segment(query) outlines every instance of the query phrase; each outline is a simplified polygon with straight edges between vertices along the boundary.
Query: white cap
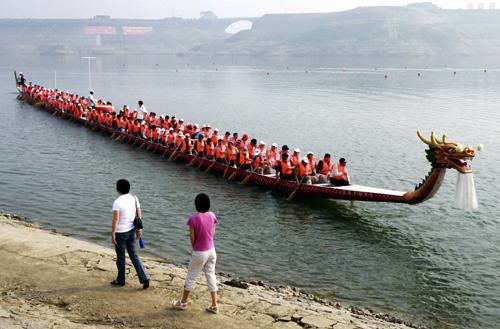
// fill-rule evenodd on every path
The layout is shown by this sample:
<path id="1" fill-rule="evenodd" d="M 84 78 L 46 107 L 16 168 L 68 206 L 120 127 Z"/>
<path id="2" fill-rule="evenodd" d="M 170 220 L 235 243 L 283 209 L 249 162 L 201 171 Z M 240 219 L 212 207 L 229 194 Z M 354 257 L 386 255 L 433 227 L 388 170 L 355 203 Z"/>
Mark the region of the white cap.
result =
<path id="1" fill-rule="evenodd" d="M 254 155 L 256 156 L 260 155 L 260 150 L 259 149 L 255 149 L 254 151 Z"/>
<path id="2" fill-rule="evenodd" d="M 181 118 L 178 120 L 184 122 L 184 119 Z"/>
<path id="3" fill-rule="evenodd" d="M 217 131 L 218 133 L 219 129 L 217 127 L 216 129 L 215 127 L 214 132 Z"/>
<path id="4" fill-rule="evenodd" d="M 272 144 L 273 147 L 277 147 L 277 144 L 276 143 L 272 143 Z"/>
<path id="5" fill-rule="evenodd" d="M 93 93 L 94 93 L 94 90 L 91 90 L 88 92 Z"/>
<path id="6" fill-rule="evenodd" d="M 177 135 L 182 137 L 183 135 L 183 133 L 182 132 L 178 132 Z"/>
<path id="7" fill-rule="evenodd" d="M 169 131 L 173 131 L 174 130 L 171 126 L 169 129 Z"/>
<path id="8" fill-rule="evenodd" d="M 297 148 L 293 150 L 295 151 L 293 152 L 300 153 L 300 149 Z"/>
<path id="9" fill-rule="evenodd" d="M 261 145 L 265 146 L 266 144 L 264 141 L 260 141 L 259 145 Z"/>
<path id="10" fill-rule="evenodd" d="M 207 128 L 211 128 L 211 125 L 210 124 L 206 124 L 206 125 Z"/>
<path id="11" fill-rule="evenodd" d="M 315 154 L 311 151 L 310 151 L 306 154 L 309 155 L 313 155 Z"/>

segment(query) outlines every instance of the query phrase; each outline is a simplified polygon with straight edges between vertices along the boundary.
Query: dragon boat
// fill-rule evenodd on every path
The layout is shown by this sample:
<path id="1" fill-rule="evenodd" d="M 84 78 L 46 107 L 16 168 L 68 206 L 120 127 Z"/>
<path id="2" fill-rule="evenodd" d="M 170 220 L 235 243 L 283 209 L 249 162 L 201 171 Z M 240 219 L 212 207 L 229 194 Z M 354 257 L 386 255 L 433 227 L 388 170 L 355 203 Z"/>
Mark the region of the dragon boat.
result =
<path id="1" fill-rule="evenodd" d="M 17 98 L 22 101 L 60 117 L 65 118 L 89 128 L 93 131 L 100 131 L 111 136 L 116 140 L 120 140 L 149 151 L 159 153 L 163 156 L 190 164 L 202 170 L 214 172 L 225 177 L 231 176 L 233 180 L 257 185 L 274 192 L 292 196 L 359 201 L 402 203 L 413 205 L 426 201 L 435 195 L 439 189 L 448 169 L 455 169 L 459 175 L 457 186 L 457 205 L 461 208 L 469 210 L 477 207 L 477 203 L 471 167 L 466 161 L 471 161 L 482 148 L 481 143 L 475 148 L 448 141 L 446 135 L 439 138 L 432 132 L 429 139 L 425 138 L 418 130 L 417 135 L 421 141 L 427 145 L 426 157 L 431 167 L 430 171 L 423 181 L 415 186 L 411 191 L 400 191 L 357 185 L 335 187 L 329 184 L 314 184 L 310 185 L 296 181 L 290 181 L 277 178 L 274 174 L 266 175 L 239 169 L 189 154 L 182 154 L 171 148 L 122 132 L 118 132 L 107 126 L 89 122 L 86 118 L 76 117 L 57 108 L 32 97 L 18 86 L 18 81 L 16 75 L 16 84 L 19 94 Z M 460 176 L 467 177 L 461 180 Z"/>

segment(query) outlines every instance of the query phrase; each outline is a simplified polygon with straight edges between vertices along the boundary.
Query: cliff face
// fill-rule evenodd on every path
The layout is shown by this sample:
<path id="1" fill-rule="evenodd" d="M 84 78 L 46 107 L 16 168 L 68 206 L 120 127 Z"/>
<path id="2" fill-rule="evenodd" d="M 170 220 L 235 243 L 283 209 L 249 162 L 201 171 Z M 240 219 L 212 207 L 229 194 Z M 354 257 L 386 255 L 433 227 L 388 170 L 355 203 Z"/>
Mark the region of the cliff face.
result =
<path id="1" fill-rule="evenodd" d="M 440 55 L 476 56 L 500 54 L 500 10 L 444 10 L 430 4 L 425 3 L 399 7 L 362 7 L 348 11 L 334 13 L 266 15 L 259 18 L 250 18 L 254 29 L 233 35 L 226 34 L 223 29 L 239 19 L 192 19 L 170 18 L 159 20 L 129 20 L 100 18 L 91 20 L 0 20 L 0 42 L 9 50 L 22 50 L 26 52 L 66 54 L 79 53 L 150 53 L 212 55 L 287 56 L 405 56 L 416 57 Z M 97 36 L 87 30 L 96 27 L 112 28 L 114 33 Z M 149 31 L 137 34 L 126 32 L 126 27 L 148 27 Z"/>

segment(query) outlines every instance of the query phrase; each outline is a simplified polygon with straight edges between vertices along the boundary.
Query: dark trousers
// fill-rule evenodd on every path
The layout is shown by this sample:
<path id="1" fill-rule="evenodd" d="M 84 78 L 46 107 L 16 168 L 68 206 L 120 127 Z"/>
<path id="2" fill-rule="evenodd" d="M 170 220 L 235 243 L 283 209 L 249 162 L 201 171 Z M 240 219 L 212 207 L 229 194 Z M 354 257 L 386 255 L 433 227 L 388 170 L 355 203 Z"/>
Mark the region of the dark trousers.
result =
<path id="1" fill-rule="evenodd" d="M 136 271 L 139 278 L 139 283 L 144 283 L 148 278 L 143 265 L 140 260 L 136 252 L 135 243 L 135 229 L 133 229 L 128 232 L 120 233 L 115 233 L 116 242 L 115 249 L 117 257 L 116 263 L 118 271 L 117 282 L 120 284 L 125 284 L 125 250 L 127 250 L 130 259 Z"/>
<path id="2" fill-rule="evenodd" d="M 345 186 L 349 185 L 349 183 L 348 181 L 344 179 L 340 179 L 330 178 L 330 183 L 335 186 Z"/>

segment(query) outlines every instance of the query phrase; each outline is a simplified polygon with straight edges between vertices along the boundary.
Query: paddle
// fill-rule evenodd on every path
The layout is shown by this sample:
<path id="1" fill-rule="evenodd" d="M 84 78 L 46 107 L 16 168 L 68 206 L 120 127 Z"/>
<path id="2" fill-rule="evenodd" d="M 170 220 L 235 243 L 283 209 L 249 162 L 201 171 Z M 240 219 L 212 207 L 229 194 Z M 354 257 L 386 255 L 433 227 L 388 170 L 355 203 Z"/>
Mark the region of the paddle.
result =
<path id="1" fill-rule="evenodd" d="M 180 148 L 182 147 L 183 143 L 182 141 L 172 153 L 169 158 L 169 160 L 173 160 Z"/>
<path id="2" fill-rule="evenodd" d="M 287 199 L 287 200 L 291 200 L 294 199 L 297 193 L 300 189 L 302 185 L 303 180 L 308 176 L 304 176 L 300 181 L 300 183 L 298 179 L 297 181 L 299 184 L 297 188 L 291 193 Z"/>
<path id="3" fill-rule="evenodd" d="M 198 157 L 199 153 L 197 152 L 196 151 L 195 157 L 186 165 L 189 166 L 193 166 L 194 164 L 194 163 Z"/>
<path id="4" fill-rule="evenodd" d="M 229 176 L 228 180 L 231 181 L 233 181 L 236 177 L 236 176 L 239 172 L 242 166 L 246 164 L 244 163 L 240 165 L 237 169 L 237 170 L 232 173 L 231 176 Z"/>
<path id="5" fill-rule="evenodd" d="M 254 169 L 253 167 L 249 175 L 247 177 L 246 176 L 242 182 L 243 185 L 247 185 L 249 181 L 249 180 L 254 173 L 255 171 L 258 167 L 254 167 Z"/>

